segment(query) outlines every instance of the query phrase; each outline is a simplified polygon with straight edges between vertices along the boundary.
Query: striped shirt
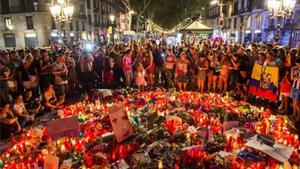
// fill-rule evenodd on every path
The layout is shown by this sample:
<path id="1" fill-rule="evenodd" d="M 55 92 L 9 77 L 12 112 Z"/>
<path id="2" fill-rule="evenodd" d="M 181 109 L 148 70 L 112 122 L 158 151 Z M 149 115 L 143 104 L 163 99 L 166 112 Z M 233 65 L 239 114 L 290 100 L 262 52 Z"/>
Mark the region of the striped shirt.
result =
<path id="1" fill-rule="evenodd" d="M 294 67 L 293 70 L 293 75 L 294 79 L 293 82 L 293 86 L 292 87 L 298 90 L 300 89 L 300 69 L 298 67 Z"/>

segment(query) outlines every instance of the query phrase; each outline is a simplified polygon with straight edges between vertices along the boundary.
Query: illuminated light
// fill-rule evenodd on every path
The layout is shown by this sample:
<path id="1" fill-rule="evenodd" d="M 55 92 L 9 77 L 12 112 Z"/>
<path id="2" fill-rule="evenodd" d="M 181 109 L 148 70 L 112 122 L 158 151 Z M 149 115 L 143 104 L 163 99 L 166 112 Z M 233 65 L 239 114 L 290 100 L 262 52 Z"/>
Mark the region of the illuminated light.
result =
<path id="1" fill-rule="evenodd" d="M 255 33 L 261 33 L 261 30 L 255 30 Z"/>
<path id="2" fill-rule="evenodd" d="M 86 43 L 84 48 L 88 51 L 92 51 L 95 45 L 91 43 L 87 43 L 87 45 Z"/>
<path id="3" fill-rule="evenodd" d="M 246 30 L 245 33 L 248 34 L 252 32 L 250 30 Z"/>
<path id="4" fill-rule="evenodd" d="M 25 37 L 36 37 L 36 33 L 32 32 L 31 33 L 27 33 L 26 32 Z"/>

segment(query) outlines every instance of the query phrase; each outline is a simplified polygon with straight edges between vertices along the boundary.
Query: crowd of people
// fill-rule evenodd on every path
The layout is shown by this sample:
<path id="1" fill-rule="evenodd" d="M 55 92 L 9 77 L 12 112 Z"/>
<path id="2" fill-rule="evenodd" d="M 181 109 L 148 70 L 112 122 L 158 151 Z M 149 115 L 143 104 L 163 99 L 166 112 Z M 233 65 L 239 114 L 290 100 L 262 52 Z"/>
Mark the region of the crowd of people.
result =
<path id="1" fill-rule="evenodd" d="M 177 46 L 167 46 L 164 40 L 146 40 L 139 42 L 132 41 L 122 44 L 113 44 L 96 48 L 92 50 L 77 46 L 53 45 L 48 49 L 3 50 L 0 55 L 0 73 L 1 107 L 0 119 L 2 131 L 20 131 L 22 127 L 31 123 L 38 113 L 51 111 L 61 107 L 68 96 L 74 95 L 77 90 L 83 92 L 93 88 L 136 88 L 140 91 L 147 91 L 159 87 L 174 91 L 182 91 L 191 90 L 201 92 L 227 93 L 231 91 L 241 99 L 249 99 L 248 92 L 249 82 L 254 64 L 279 67 L 280 94 L 278 98 L 279 108 L 281 112 L 287 113 L 290 106 L 290 99 L 292 99 L 292 118 L 296 121 L 300 120 L 300 48 L 291 49 L 272 44 L 259 44 L 253 43 L 246 48 L 238 44 L 219 41 L 202 40 L 197 43 L 191 40 L 183 41 Z M 6 134 L 11 132 L 0 132 Z"/>

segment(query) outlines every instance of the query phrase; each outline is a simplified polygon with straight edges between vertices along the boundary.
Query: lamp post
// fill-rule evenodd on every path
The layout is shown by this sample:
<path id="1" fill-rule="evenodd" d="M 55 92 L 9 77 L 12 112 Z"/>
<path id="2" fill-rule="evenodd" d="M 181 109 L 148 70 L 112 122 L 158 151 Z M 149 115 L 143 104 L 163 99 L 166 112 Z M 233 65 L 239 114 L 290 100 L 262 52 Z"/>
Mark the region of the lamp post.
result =
<path id="1" fill-rule="evenodd" d="M 281 17 L 284 18 L 289 19 L 292 17 L 292 13 L 296 3 L 296 0 L 268 0 L 267 3 L 268 10 L 270 11 L 270 15 L 271 19 L 277 19 Z M 278 26 L 277 24 L 276 37 L 276 41 L 278 41 L 280 37 L 280 22 Z M 292 36 L 293 32 L 293 23 L 291 18 L 291 24 L 292 26 L 290 32 L 290 39 L 289 46 L 291 47 Z"/>
<path id="2" fill-rule="evenodd" d="M 57 23 L 61 23 L 62 25 L 62 32 L 64 29 L 64 23 L 70 23 L 72 19 L 72 17 L 74 13 L 74 7 L 70 2 L 70 0 L 52 0 L 51 4 L 50 5 L 50 10 L 51 14 L 53 17 L 55 22 Z M 63 33 L 60 33 L 60 37 L 61 35 Z"/>
<path id="3" fill-rule="evenodd" d="M 221 31 L 223 28 L 225 23 L 224 19 L 224 15 L 223 10 L 224 6 L 227 6 L 233 4 L 231 3 L 224 3 L 223 0 L 214 0 L 210 2 L 210 5 L 218 5 L 220 10 L 218 11 L 220 12 L 219 15 L 220 16 L 219 19 L 218 23 L 218 27 Z"/>
<path id="4" fill-rule="evenodd" d="M 109 14 L 109 18 L 111 22 L 112 34 L 111 38 L 112 40 L 113 45 L 114 43 L 114 25 L 115 17 L 112 13 L 110 16 Z"/>

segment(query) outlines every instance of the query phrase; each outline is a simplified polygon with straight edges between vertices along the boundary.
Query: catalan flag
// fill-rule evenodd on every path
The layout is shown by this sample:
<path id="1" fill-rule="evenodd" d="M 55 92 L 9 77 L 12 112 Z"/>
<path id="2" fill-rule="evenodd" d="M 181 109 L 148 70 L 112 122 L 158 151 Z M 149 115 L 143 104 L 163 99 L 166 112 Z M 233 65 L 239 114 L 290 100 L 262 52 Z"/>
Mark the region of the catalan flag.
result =
<path id="1" fill-rule="evenodd" d="M 253 69 L 250 81 L 249 90 L 249 94 L 255 95 L 265 99 L 267 99 L 271 102 L 275 102 L 277 100 L 278 94 L 278 89 L 279 73 L 279 69 L 278 67 L 264 66 L 257 64 L 255 64 L 253 68 Z"/>

